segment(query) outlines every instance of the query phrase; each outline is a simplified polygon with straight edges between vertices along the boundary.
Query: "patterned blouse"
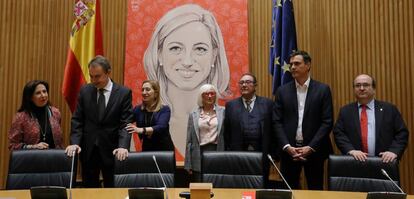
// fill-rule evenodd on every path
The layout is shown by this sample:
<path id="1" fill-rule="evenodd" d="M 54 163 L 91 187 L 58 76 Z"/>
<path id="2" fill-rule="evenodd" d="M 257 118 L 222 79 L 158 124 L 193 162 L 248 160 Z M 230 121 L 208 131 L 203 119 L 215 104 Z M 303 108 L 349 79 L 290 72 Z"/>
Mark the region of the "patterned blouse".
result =
<path id="1" fill-rule="evenodd" d="M 32 145 L 40 143 L 40 126 L 36 118 L 30 114 L 26 112 L 17 112 L 12 122 L 12 125 L 8 133 L 9 145 L 8 149 L 13 150 L 17 150 L 22 149 L 26 145 Z M 61 115 L 58 109 L 54 107 L 50 106 L 49 108 L 50 112 L 49 120 L 52 131 L 53 137 L 54 142 L 57 149 L 63 149 L 63 137 L 61 129 Z"/>

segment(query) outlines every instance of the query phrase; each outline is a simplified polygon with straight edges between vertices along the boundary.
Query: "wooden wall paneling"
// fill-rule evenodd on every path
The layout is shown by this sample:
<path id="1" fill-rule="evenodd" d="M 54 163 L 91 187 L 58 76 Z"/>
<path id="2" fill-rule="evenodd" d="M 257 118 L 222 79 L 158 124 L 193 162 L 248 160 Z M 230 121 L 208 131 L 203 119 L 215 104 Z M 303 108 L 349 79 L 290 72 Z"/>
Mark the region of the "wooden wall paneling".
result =
<path id="1" fill-rule="evenodd" d="M 117 83 L 123 84 L 123 72 L 125 61 L 125 41 L 126 27 L 127 5 L 127 0 L 113 1 L 107 0 L 103 0 L 101 4 L 102 26 L 104 42 L 104 55 L 108 57 L 113 67 L 113 70 L 111 76 Z"/>
<path id="2" fill-rule="evenodd" d="M 7 175 L 9 152 L 7 148 L 8 144 L 7 134 L 13 117 L 20 104 L 23 86 L 28 81 L 34 79 L 44 79 L 50 83 L 49 98 L 53 104 L 59 108 L 62 114 L 62 126 L 65 144 L 69 143 L 70 120 L 71 114 L 61 93 L 61 86 L 69 41 L 69 32 L 74 19 L 72 12 L 75 0 L 67 1 L 45 0 L 41 1 L 21 0 L 19 1 L 0 1 L 1 39 L 0 60 L 1 88 L 2 94 L 1 98 L 0 129 L 2 133 L 0 140 L 1 146 L 0 153 L 2 160 L 0 166 L 0 187 L 4 187 Z M 111 1 L 105 0 L 101 2 L 103 34 L 104 38 L 104 52 L 114 66 L 112 77 L 117 82 L 122 83 L 123 79 L 124 52 L 125 34 L 126 0 L 120 1 Z"/>
<path id="3" fill-rule="evenodd" d="M 377 95 L 378 99 L 389 101 L 397 105 L 401 111 L 409 129 L 413 130 L 413 117 L 412 113 L 413 99 L 411 78 L 413 74 L 412 68 L 413 64 L 413 51 L 412 38 L 414 32 L 409 23 L 413 18 L 413 3 L 407 0 L 391 1 L 377 1 L 371 0 L 361 1 L 316 1 L 296 0 L 294 5 L 299 44 L 300 48 L 308 50 L 314 59 L 313 63 L 318 65 L 311 70 L 313 78 L 330 83 L 334 96 L 334 108 L 336 113 L 342 105 L 354 100 L 352 92 L 352 80 L 359 73 L 371 73 L 378 81 Z M 413 193 L 412 181 L 413 165 L 413 138 L 410 137 L 408 148 L 401 162 L 401 180 L 403 186 L 408 193 Z M 323 33 L 323 23 L 327 23 L 328 31 L 327 38 Z M 321 3 L 320 9 L 314 7 Z M 329 75 L 336 78 L 331 81 Z M 332 61 L 325 57 L 332 57 Z M 333 67 L 328 66 L 333 62 Z"/>
<path id="4" fill-rule="evenodd" d="M 257 78 L 259 83 L 258 84 L 257 91 L 258 95 L 259 95 L 271 98 L 272 96 L 271 91 L 272 87 L 270 82 L 272 81 L 271 76 L 269 72 L 269 54 L 271 34 L 272 14 L 272 0 L 261 1 L 249 0 L 248 3 L 248 18 L 249 22 L 248 26 L 249 36 L 249 64 L 250 72 L 254 74 Z"/>
<path id="5" fill-rule="evenodd" d="M 309 51 L 313 58 L 312 77 L 330 85 L 333 93 L 335 118 L 340 107 L 354 99 L 352 91 L 352 80 L 359 72 L 371 73 L 378 81 L 377 98 L 392 102 L 398 106 L 410 131 L 414 129 L 414 95 L 412 91 L 414 84 L 411 80 L 414 75 L 414 27 L 410 24 L 414 18 L 414 3 L 410 0 L 357 0 L 353 1 L 339 0 L 335 1 L 327 0 L 294 0 L 297 35 L 299 48 Z M 61 85 L 69 38 L 69 32 L 73 19 L 72 11 L 75 0 L 67 1 L 45 0 L 39 1 L 22 0 L 18 1 L 0 1 L 0 42 L 2 46 L 0 53 L 1 96 L 0 129 L 2 133 L 0 139 L 0 154 L 2 158 L 0 165 L 0 187 L 4 187 L 8 163 L 7 134 L 12 118 L 20 104 L 22 88 L 27 81 L 33 79 L 46 79 L 50 84 L 50 100 L 62 111 L 62 127 L 64 131 L 65 143 L 69 143 L 70 120 L 71 114 L 61 94 Z M 271 0 L 262 1 L 248 0 L 249 38 L 249 59 L 250 71 L 256 75 L 259 81 L 258 94 L 271 98 L 271 77 L 268 72 L 270 36 L 271 32 Z M 105 56 L 109 58 L 113 66 L 112 77 L 116 82 L 122 83 L 125 52 L 125 39 L 127 0 L 117 1 L 101 0 L 101 6 Z M 403 187 L 409 194 L 414 194 L 413 180 L 414 172 L 414 137 L 410 136 L 408 148 L 400 163 L 401 181 Z"/>

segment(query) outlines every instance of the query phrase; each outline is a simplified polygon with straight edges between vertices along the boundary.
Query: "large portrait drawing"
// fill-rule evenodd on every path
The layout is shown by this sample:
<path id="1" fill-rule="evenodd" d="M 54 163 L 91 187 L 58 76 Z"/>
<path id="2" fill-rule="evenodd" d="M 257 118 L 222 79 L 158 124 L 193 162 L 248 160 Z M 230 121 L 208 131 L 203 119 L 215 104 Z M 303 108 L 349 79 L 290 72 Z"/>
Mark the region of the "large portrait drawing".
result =
<path id="1" fill-rule="evenodd" d="M 185 149 L 188 114 L 197 106 L 197 94 L 199 89 L 203 84 L 210 83 L 217 87 L 221 103 L 236 96 L 232 95 L 238 93 L 236 89 L 236 82 L 242 73 L 248 71 L 247 44 L 247 0 L 221 1 L 163 1 L 162 5 L 155 6 L 153 1 L 138 1 L 130 0 L 129 4 L 125 75 L 125 84 L 133 90 L 134 98 L 134 105 L 140 103 L 139 86 L 143 80 L 150 79 L 159 81 L 161 89 L 161 97 L 163 104 L 170 106 L 171 110 L 170 130 L 177 154 L 177 159 L 182 159 Z M 151 13 L 152 7 L 154 12 L 150 18 L 142 16 L 138 10 Z M 231 13 L 233 4 L 240 6 Z M 227 10 L 222 10 L 220 6 L 225 6 L 229 6 Z M 134 146 L 139 150 L 139 143 L 135 142 Z M 163 5 L 165 12 L 158 13 Z M 138 38 L 148 41 L 137 42 Z M 137 27 L 139 23 L 146 27 Z M 232 24 L 232 18 L 236 19 Z M 236 28 L 239 32 L 234 32 Z"/>

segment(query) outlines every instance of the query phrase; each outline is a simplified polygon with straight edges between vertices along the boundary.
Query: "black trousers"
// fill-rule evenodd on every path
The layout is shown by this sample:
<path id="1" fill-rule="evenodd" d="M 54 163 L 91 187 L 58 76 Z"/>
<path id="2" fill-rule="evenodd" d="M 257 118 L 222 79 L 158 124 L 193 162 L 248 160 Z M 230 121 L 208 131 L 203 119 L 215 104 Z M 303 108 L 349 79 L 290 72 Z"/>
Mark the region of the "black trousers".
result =
<path id="1" fill-rule="evenodd" d="M 82 176 L 83 186 L 87 188 L 100 188 L 101 186 L 99 177 L 101 172 L 103 177 L 104 187 L 114 187 L 114 160 L 112 154 L 108 154 L 95 145 L 92 152 L 90 159 L 81 159 L 82 169 Z M 108 158 L 112 158 L 109 161 Z"/>
<path id="2" fill-rule="evenodd" d="M 307 161 L 295 161 L 286 153 L 284 153 L 281 158 L 281 171 L 285 178 L 287 182 L 288 182 L 292 189 L 300 189 L 300 175 L 303 167 L 304 170 L 308 188 L 310 190 L 323 190 L 324 174 L 324 164 L 325 158 L 319 157 L 315 154 L 311 154 L 307 159 Z"/>

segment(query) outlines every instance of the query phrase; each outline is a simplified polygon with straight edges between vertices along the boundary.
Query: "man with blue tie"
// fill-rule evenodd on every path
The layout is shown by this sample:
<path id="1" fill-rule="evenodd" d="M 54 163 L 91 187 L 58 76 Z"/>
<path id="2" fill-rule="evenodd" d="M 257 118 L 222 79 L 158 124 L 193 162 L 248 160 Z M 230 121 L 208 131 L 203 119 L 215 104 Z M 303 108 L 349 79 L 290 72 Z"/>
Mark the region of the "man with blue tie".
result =
<path id="1" fill-rule="evenodd" d="M 365 161 L 368 156 L 380 156 L 385 164 L 401 158 L 408 142 L 408 130 L 397 108 L 392 104 L 374 99 L 376 86 L 376 82 L 374 78 L 369 75 L 361 74 L 356 77 L 353 83 L 355 97 L 357 101 L 344 106 L 340 110 L 338 118 L 333 131 L 336 143 L 342 153 L 352 155 L 357 161 Z"/>

